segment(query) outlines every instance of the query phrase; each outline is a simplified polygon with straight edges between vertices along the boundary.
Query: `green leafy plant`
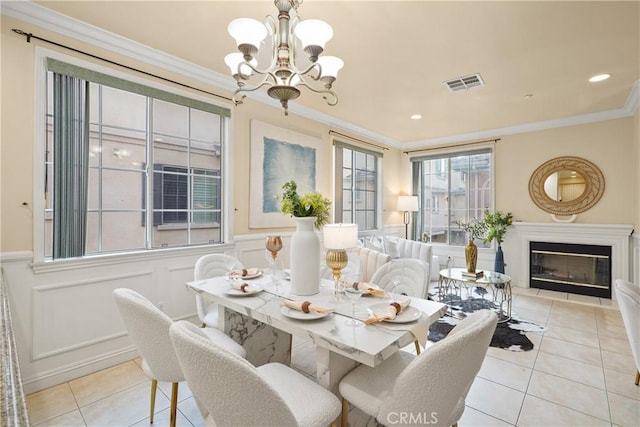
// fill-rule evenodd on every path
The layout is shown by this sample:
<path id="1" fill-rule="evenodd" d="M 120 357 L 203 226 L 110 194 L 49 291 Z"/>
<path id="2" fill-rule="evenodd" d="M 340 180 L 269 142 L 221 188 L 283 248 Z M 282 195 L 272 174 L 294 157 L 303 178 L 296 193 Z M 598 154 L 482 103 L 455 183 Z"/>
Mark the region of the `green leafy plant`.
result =
<path id="1" fill-rule="evenodd" d="M 509 212 L 505 214 L 500 211 L 496 211 L 492 213 L 487 209 L 485 209 L 483 222 L 485 230 L 484 239 L 483 238 L 484 243 L 490 243 L 495 240 L 499 246 L 504 241 L 504 237 L 507 231 L 508 227 L 512 225 L 513 221 L 513 215 Z"/>
<path id="2" fill-rule="evenodd" d="M 297 217 L 316 217 L 315 226 L 317 229 L 329 222 L 329 210 L 331 201 L 318 192 L 308 192 L 300 196 L 297 192 L 297 185 L 295 181 L 289 181 L 282 186 L 282 195 L 278 197 L 281 201 L 281 205 L 280 209 L 282 213 Z"/>
<path id="3" fill-rule="evenodd" d="M 464 230 L 472 241 L 483 237 L 485 233 L 485 226 L 483 221 L 475 218 L 468 222 L 458 221 L 453 222 Z"/>

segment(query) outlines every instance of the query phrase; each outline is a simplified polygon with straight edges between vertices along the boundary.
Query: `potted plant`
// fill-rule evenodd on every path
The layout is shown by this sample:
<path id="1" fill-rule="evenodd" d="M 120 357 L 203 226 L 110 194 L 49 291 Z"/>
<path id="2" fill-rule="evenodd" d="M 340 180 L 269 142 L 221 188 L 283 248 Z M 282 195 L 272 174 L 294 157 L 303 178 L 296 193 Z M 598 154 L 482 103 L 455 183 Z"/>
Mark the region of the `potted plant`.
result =
<path id="1" fill-rule="evenodd" d="M 293 216 L 296 221 L 296 230 L 291 237 L 290 259 L 291 277 L 291 292 L 298 295 L 312 295 L 319 292 L 320 274 L 320 242 L 314 228 L 320 228 L 329 221 L 329 209 L 331 201 L 318 192 L 308 192 L 300 196 L 297 192 L 297 185 L 295 181 L 289 181 L 282 186 L 281 205 L 280 209 L 282 213 Z"/>
<path id="2" fill-rule="evenodd" d="M 511 226 L 513 222 L 513 215 L 509 212 L 505 214 L 498 210 L 492 213 L 487 209 L 485 209 L 483 222 L 484 224 L 484 243 L 490 243 L 496 240 L 497 246 L 494 270 L 500 273 L 504 273 L 504 255 L 501 246 L 509 226 Z"/>

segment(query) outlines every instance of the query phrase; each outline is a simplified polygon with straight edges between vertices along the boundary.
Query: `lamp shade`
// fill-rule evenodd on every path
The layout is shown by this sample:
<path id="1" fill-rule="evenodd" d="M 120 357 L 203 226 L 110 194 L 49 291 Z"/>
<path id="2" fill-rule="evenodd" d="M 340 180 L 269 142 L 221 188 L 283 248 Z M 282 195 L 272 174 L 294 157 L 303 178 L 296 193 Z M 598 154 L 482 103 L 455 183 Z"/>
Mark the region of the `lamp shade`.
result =
<path id="1" fill-rule="evenodd" d="M 399 196 L 397 202 L 397 211 L 419 211 L 418 200 L 418 196 Z"/>
<path id="2" fill-rule="evenodd" d="M 302 44 L 303 48 L 314 45 L 319 46 L 324 49 L 325 45 L 333 36 L 333 31 L 330 25 L 323 21 L 315 19 L 302 20 L 297 24 L 294 30 L 295 35 L 299 38 Z"/>
<path id="3" fill-rule="evenodd" d="M 232 53 L 225 56 L 224 61 L 229 67 L 232 75 L 236 75 L 238 72 L 238 66 L 245 61 L 242 53 L 237 53 Z M 249 66 L 245 65 L 240 65 L 240 72 L 246 76 L 252 75 L 253 71 Z M 255 58 L 248 62 L 255 67 L 258 64 Z"/>
<path id="4" fill-rule="evenodd" d="M 251 18 L 239 18 L 230 22 L 228 26 L 228 32 L 236 41 L 237 45 L 248 44 L 254 46 L 258 49 L 261 43 L 266 37 L 268 33 L 267 28 L 261 22 Z"/>
<path id="5" fill-rule="evenodd" d="M 357 246 L 358 230 L 357 224 L 347 224 L 340 223 L 336 224 L 327 224 L 323 226 L 323 242 L 326 249 L 345 249 L 352 248 Z"/>
<path id="6" fill-rule="evenodd" d="M 338 71 L 344 66 L 344 62 L 340 58 L 333 56 L 320 56 L 317 61 L 321 66 L 321 77 L 332 77 L 337 78 Z"/>

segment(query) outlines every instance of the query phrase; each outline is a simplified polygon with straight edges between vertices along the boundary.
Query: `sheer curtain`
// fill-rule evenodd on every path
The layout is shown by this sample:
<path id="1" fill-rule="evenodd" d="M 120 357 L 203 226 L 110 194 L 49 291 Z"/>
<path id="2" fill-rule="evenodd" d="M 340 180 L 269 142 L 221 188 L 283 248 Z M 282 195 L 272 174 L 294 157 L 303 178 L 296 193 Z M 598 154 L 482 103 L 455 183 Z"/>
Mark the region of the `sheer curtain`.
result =
<path id="1" fill-rule="evenodd" d="M 53 259 L 84 256 L 86 247 L 89 144 L 89 82 L 75 77 L 54 73 L 53 125 L 54 181 L 53 189 L 54 207 L 53 230 L 54 236 Z"/>

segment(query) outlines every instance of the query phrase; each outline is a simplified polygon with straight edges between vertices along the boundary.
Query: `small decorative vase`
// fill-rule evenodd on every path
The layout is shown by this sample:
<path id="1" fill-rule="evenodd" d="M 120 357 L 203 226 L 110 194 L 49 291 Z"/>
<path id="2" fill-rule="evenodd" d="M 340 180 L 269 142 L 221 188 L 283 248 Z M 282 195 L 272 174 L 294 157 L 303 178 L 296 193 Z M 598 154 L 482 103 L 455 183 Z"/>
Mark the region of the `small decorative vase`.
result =
<path id="1" fill-rule="evenodd" d="M 504 259 L 504 255 L 502 249 L 500 245 L 498 245 L 496 252 L 495 258 L 494 271 L 499 273 L 503 273 L 504 275 L 505 270 Z"/>
<path id="2" fill-rule="evenodd" d="M 465 256 L 466 262 L 467 272 L 472 273 L 476 272 L 477 259 L 478 251 L 477 247 L 471 238 L 469 242 L 465 248 Z"/>
<path id="3" fill-rule="evenodd" d="M 319 293 L 320 275 L 320 241 L 314 229 L 315 217 L 294 217 L 296 224 L 296 229 L 291 238 L 290 259 L 291 281 L 291 293 L 298 295 L 311 295 Z"/>

